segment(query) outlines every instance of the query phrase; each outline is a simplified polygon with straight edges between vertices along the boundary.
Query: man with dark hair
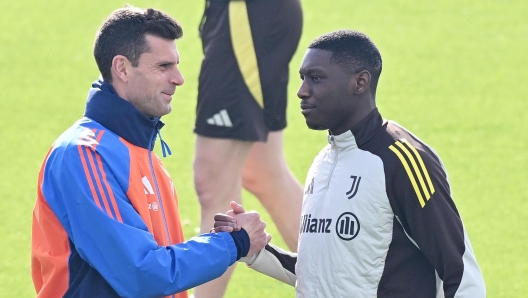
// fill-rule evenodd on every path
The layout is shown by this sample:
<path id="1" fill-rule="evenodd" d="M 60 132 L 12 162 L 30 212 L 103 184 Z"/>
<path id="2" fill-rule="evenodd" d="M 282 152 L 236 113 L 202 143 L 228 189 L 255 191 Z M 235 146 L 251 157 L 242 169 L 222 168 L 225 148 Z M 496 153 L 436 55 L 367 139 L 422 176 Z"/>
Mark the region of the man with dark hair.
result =
<path id="1" fill-rule="evenodd" d="M 297 297 L 469 297 L 474 298 L 485 297 L 485 284 L 460 216 L 452 198 L 446 170 L 434 150 L 397 123 L 383 119 L 376 106 L 376 87 L 382 68 L 382 60 L 378 49 L 367 36 L 357 31 L 341 30 L 322 35 L 310 44 L 300 67 L 301 86 L 297 92 L 308 128 L 328 131 L 328 144 L 315 158 L 307 175 L 302 210 L 298 254 L 287 253 L 272 245 L 268 245 L 255 255 L 243 259 L 250 267 L 296 287 Z M 219 214 L 216 218 L 217 231 L 236 224 L 225 222 L 231 217 Z M 241 206 L 233 205 L 229 215 L 241 214 L 245 211 Z"/>
<path id="2" fill-rule="evenodd" d="M 107 18 L 97 33 L 94 45 L 94 56 L 98 67 L 103 79 L 108 83 L 112 82 L 111 70 L 113 57 L 120 54 L 126 57 L 134 67 L 138 66 L 141 54 L 149 50 L 149 45 L 146 39 L 146 34 L 172 41 L 179 39 L 183 36 L 183 31 L 180 25 L 172 18 L 159 10 L 152 9 L 148 9 L 144 12 L 137 8 L 126 6 L 125 8 L 117 10 Z"/>
<path id="3" fill-rule="evenodd" d="M 94 47 L 94 56 L 103 78 L 92 84 L 86 104 L 85 115 L 57 139 L 48 153 L 39 173 L 38 194 L 33 216 L 32 241 L 32 277 L 38 297 L 160 297 L 169 295 L 182 298 L 188 296 L 185 290 L 218 277 L 240 257 L 259 251 L 271 238 L 264 231 L 265 226 L 256 212 L 238 219 L 243 229 L 233 233 L 212 233 L 200 235 L 184 242 L 174 185 L 161 161 L 153 152 L 155 140 L 159 136 L 164 156 L 170 150 L 161 138 L 160 130 L 164 124 L 159 119 L 171 111 L 171 100 L 176 88 L 185 82 L 178 66 L 180 58 L 174 41 L 182 36 L 182 28 L 174 19 L 157 10 L 127 7 L 114 11 L 104 22 L 97 34 Z"/>

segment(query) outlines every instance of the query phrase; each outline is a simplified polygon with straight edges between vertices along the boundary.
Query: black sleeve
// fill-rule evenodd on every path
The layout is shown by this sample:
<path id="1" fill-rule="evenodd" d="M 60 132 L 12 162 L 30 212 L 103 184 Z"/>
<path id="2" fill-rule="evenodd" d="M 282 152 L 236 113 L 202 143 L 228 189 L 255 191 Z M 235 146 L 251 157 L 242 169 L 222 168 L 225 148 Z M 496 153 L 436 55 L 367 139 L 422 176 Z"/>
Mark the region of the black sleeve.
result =
<path id="1" fill-rule="evenodd" d="M 470 288 L 481 287 L 478 277 L 473 280 L 465 278 L 463 283 L 463 276 L 481 276 L 480 270 L 477 265 L 460 217 L 452 198 L 446 172 L 440 160 L 432 150 L 418 142 L 411 143 L 401 139 L 389 147 L 395 156 L 394 169 L 388 178 L 392 180 L 388 184 L 388 191 L 395 215 L 409 237 L 415 243 L 435 269 L 443 284 L 445 297 L 454 297 Z"/>

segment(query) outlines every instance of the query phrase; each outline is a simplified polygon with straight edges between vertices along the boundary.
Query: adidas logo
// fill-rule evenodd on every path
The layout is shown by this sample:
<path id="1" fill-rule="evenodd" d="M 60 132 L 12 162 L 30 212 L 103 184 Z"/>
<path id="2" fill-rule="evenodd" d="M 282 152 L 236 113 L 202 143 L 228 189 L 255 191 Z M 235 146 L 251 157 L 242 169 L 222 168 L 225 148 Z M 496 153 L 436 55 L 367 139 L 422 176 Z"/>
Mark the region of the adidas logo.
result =
<path id="1" fill-rule="evenodd" d="M 151 184 L 145 175 L 144 177 L 143 175 L 142 181 L 144 186 L 144 190 L 145 194 L 154 194 L 154 192 L 153 188 Z"/>
<path id="2" fill-rule="evenodd" d="M 225 127 L 231 127 L 233 126 L 229 116 L 226 110 L 224 109 L 219 112 L 220 113 L 214 114 L 212 118 L 207 119 L 207 123 L 211 125 L 213 125 Z"/>

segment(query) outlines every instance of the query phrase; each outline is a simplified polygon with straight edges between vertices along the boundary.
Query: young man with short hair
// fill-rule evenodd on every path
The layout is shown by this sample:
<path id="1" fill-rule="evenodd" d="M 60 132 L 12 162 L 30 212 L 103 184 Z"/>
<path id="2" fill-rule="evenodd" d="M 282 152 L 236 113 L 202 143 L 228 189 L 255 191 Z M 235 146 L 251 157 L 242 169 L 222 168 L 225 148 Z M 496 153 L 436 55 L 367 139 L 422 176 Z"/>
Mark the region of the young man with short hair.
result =
<path id="1" fill-rule="evenodd" d="M 308 127 L 315 130 L 328 130 L 328 145 L 322 149 L 313 162 L 306 180 L 302 211 L 298 254 L 290 254 L 270 244 L 256 255 L 244 260 L 254 269 L 295 286 L 297 297 L 418 297 L 423 298 L 452 297 L 485 298 L 485 284 L 460 216 L 453 200 L 446 170 L 435 151 L 413 134 L 395 122 L 383 118 L 376 106 L 376 88 L 382 69 L 382 59 L 377 47 L 365 34 L 350 30 L 340 30 L 320 36 L 309 45 L 299 71 L 302 82 L 297 94 L 301 101 L 300 106 Z M 229 217 L 218 215 L 216 226 L 229 226 Z M 244 209 L 234 205 L 230 215 L 243 213 Z"/>

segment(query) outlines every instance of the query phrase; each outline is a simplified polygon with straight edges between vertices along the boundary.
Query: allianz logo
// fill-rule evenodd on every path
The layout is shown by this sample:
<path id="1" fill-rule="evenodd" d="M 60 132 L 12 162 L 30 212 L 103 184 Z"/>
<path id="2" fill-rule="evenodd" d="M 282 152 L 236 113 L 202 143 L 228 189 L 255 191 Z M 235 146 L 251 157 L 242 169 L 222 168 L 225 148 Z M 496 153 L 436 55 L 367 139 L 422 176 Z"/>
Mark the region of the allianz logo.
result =
<path id="1" fill-rule="evenodd" d="M 359 234 L 360 228 L 360 222 L 356 215 L 350 212 L 344 212 L 335 221 L 331 218 L 320 218 L 312 217 L 312 214 L 306 214 L 301 217 L 301 223 L 300 234 L 307 233 L 323 234 L 324 233 L 332 233 L 332 229 L 340 239 L 345 241 L 349 241 L 355 238 Z M 335 222 L 335 224 L 331 223 Z"/>
<path id="2" fill-rule="evenodd" d="M 306 214 L 301 217 L 301 226 L 300 233 L 331 233 L 330 226 L 332 222 L 332 219 L 328 218 L 312 218 L 312 214 Z"/>

